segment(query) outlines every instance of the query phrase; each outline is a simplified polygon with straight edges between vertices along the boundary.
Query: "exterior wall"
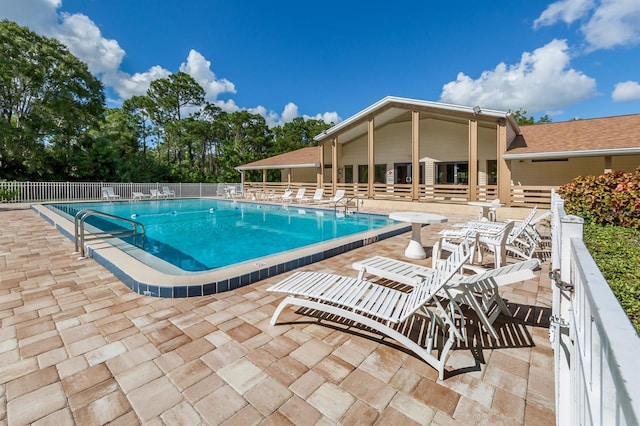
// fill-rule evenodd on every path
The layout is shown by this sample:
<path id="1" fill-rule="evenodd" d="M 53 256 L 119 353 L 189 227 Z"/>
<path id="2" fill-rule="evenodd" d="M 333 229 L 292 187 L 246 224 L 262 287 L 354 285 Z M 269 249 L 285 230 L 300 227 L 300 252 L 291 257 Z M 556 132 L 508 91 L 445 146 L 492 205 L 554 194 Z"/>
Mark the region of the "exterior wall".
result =
<path id="1" fill-rule="evenodd" d="M 524 185 L 559 186 L 568 183 L 577 176 L 592 175 L 599 175 L 604 172 L 605 164 L 603 157 L 581 157 L 577 158 L 570 158 L 566 161 L 545 161 L 519 160 L 511 160 L 512 168 L 512 184 L 519 185 Z M 640 156 L 612 157 L 612 169 L 616 170 L 630 172 L 635 170 L 640 164 Z"/>
<path id="2" fill-rule="evenodd" d="M 467 123 L 461 123 L 432 119 L 420 119 L 420 162 L 425 164 L 425 184 L 433 184 L 435 179 L 434 166 L 436 162 L 468 161 L 469 151 L 469 128 Z M 395 163 L 411 163 L 411 121 L 391 124 L 375 130 L 374 144 L 375 148 L 374 158 L 376 164 L 386 164 L 387 171 L 393 174 Z M 479 184 L 486 184 L 487 160 L 495 160 L 497 155 L 496 138 L 496 130 L 493 128 L 478 126 L 478 135 Z M 344 165 L 352 165 L 354 169 L 354 181 L 358 180 L 357 171 L 359 165 L 367 165 L 367 134 L 341 145 L 342 149 L 338 167 L 344 169 Z"/>
<path id="3" fill-rule="evenodd" d="M 316 183 L 317 177 L 317 172 L 315 168 L 293 168 L 292 171 L 292 182 Z M 285 176 L 286 178 L 286 173 Z"/>

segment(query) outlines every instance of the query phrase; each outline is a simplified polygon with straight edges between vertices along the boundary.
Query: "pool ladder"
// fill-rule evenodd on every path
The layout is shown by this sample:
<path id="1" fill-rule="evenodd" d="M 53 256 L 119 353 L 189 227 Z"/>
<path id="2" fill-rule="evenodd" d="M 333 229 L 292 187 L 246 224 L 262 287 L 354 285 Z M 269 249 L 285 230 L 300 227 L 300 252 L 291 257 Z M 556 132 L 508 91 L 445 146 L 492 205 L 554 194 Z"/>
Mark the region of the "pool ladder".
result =
<path id="1" fill-rule="evenodd" d="M 344 207 L 344 213 L 345 215 L 349 213 L 349 207 L 351 202 L 355 200 L 355 211 L 358 212 L 359 210 L 359 199 L 357 195 L 355 195 L 348 198 L 347 198 L 345 202 L 341 203 L 340 201 L 336 203 L 334 207 L 337 212 L 338 205 L 343 205 Z"/>
<path id="2" fill-rule="evenodd" d="M 144 239 L 145 229 L 142 223 L 129 219 L 101 212 L 91 209 L 85 209 L 78 212 L 75 216 L 74 224 L 75 226 L 75 251 L 80 253 L 82 257 L 85 257 L 85 241 L 90 240 L 113 238 L 133 237 L 135 245 L 138 241 L 138 237 L 141 237 L 141 246 L 144 247 Z M 85 230 L 85 222 L 87 218 L 93 216 L 97 216 L 111 219 L 123 222 L 131 226 L 131 229 L 126 229 L 110 232 L 92 232 L 87 236 Z"/>

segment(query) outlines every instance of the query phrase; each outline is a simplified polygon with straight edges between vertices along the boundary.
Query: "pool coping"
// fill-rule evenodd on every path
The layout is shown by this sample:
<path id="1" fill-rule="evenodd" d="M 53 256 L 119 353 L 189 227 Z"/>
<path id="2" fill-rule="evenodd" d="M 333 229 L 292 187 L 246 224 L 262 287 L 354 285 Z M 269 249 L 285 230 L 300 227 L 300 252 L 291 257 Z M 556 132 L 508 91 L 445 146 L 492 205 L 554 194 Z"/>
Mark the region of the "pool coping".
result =
<path id="1" fill-rule="evenodd" d="M 410 231 L 412 225 L 404 222 L 311 245 L 302 248 L 268 256 L 204 272 L 187 272 L 176 274 L 159 271 L 130 255 L 107 240 L 93 240 L 91 244 L 85 244 L 87 257 L 91 257 L 111 272 L 134 292 L 148 296 L 171 298 L 198 297 L 219 293 L 239 288 L 267 278 L 341 254 L 354 249 Z M 74 242 L 75 231 L 73 222 L 41 204 L 33 204 L 31 209 Z"/>

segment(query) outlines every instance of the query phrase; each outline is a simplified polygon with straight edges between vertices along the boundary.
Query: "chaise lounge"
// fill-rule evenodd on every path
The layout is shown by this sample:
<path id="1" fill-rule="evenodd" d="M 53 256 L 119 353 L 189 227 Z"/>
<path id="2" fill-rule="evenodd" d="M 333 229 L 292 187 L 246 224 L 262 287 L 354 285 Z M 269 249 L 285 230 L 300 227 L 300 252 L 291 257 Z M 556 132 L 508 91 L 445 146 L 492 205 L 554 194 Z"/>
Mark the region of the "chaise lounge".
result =
<path id="1" fill-rule="evenodd" d="M 458 329 L 458 322 L 464 324 L 464 319 L 452 296 L 451 303 L 444 307 L 436 296 L 441 291 L 447 291 L 446 285 L 458 272 L 471 255 L 469 244 L 462 242 L 446 261 L 441 263 L 432 273 L 422 279 L 408 292 L 360 279 L 327 273 L 311 272 L 297 272 L 266 290 L 288 294 L 275 310 L 271 320 L 271 325 L 275 325 L 285 306 L 292 305 L 312 309 L 354 321 L 392 338 L 414 352 L 438 371 L 440 379 L 444 379 L 444 368 L 448 353 L 457 339 L 465 340 L 464 328 Z M 430 318 L 426 348 L 401 332 L 406 328 L 411 328 L 411 318 L 419 311 Z M 437 324 L 443 332 L 448 331 L 448 336 L 437 357 Z"/>

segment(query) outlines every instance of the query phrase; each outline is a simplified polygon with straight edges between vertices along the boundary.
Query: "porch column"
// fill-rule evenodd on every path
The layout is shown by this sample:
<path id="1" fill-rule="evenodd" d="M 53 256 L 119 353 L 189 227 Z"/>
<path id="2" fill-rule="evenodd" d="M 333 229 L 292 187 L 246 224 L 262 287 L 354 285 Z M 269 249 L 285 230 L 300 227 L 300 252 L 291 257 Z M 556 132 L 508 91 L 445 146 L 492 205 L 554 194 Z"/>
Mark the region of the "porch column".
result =
<path id="1" fill-rule="evenodd" d="M 604 173 L 608 173 L 612 172 L 612 156 L 605 156 L 604 159 Z"/>
<path id="2" fill-rule="evenodd" d="M 332 175 L 332 192 L 334 195 L 337 189 L 338 173 L 338 143 L 337 138 L 333 138 L 332 143 L 332 165 L 331 169 Z"/>
<path id="3" fill-rule="evenodd" d="M 241 178 L 241 187 L 244 188 L 245 174 L 245 170 L 240 170 Z"/>
<path id="4" fill-rule="evenodd" d="M 262 178 L 263 176 L 263 187 L 265 183 L 266 185 L 267 179 L 267 169 L 263 169 Z"/>
<path id="5" fill-rule="evenodd" d="M 374 119 L 370 118 L 368 122 L 368 187 L 367 191 L 369 199 L 374 197 L 374 186 L 375 170 L 374 147 Z"/>
<path id="6" fill-rule="evenodd" d="M 420 195 L 419 187 L 420 177 L 420 160 L 419 156 L 420 134 L 420 124 L 419 119 L 420 115 L 419 111 L 412 111 L 412 141 L 411 139 L 412 147 L 412 200 L 418 200 Z"/>
<path id="7" fill-rule="evenodd" d="M 321 188 L 322 186 L 323 188 L 324 180 L 324 143 L 323 143 L 319 145 L 319 170 L 317 170 L 317 187 Z"/>
<path id="8" fill-rule="evenodd" d="M 476 120 L 469 120 L 469 157 L 468 174 L 469 201 L 477 201 L 478 177 L 478 124 Z"/>
<path id="9" fill-rule="evenodd" d="M 507 138 L 506 125 L 504 121 L 502 121 L 497 124 L 497 169 L 498 191 L 498 197 L 506 207 L 510 207 L 512 203 L 511 200 L 511 166 L 510 161 L 504 160 L 503 156 L 507 149 Z"/>

